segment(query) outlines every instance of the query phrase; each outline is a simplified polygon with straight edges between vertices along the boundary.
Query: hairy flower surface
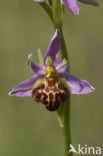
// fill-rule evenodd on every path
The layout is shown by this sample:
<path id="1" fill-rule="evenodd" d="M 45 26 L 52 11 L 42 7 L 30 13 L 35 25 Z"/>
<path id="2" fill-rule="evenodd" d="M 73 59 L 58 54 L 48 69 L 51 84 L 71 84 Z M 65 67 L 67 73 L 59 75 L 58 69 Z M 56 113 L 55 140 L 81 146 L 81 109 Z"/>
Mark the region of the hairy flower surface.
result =
<path id="1" fill-rule="evenodd" d="M 77 2 L 77 0 L 61 0 L 61 1 L 67 9 L 71 11 L 75 14 L 78 15 L 79 13 L 79 8 Z M 98 0 L 78 0 L 81 2 L 88 4 L 90 4 L 98 6 Z M 45 0 L 33 0 L 37 2 L 42 2 L 47 1 Z M 51 1 L 52 4 L 52 0 L 47 0 L 49 1 Z"/>
<path id="2" fill-rule="evenodd" d="M 31 53 L 28 57 L 28 62 L 32 71 L 35 75 L 31 77 L 27 80 L 22 82 L 13 88 L 9 94 L 9 95 L 14 96 L 24 97 L 31 96 L 33 97 L 34 101 L 43 103 L 48 110 L 53 111 L 57 110 L 61 103 L 63 103 L 68 99 L 70 94 L 87 94 L 94 91 L 94 88 L 85 80 L 80 79 L 73 75 L 68 73 L 67 71 L 69 67 L 65 58 L 60 64 L 57 56 L 61 46 L 61 35 L 59 31 L 57 29 L 53 37 L 50 42 L 49 46 L 46 51 L 44 57 L 44 65 L 41 65 L 33 62 L 31 58 Z"/>

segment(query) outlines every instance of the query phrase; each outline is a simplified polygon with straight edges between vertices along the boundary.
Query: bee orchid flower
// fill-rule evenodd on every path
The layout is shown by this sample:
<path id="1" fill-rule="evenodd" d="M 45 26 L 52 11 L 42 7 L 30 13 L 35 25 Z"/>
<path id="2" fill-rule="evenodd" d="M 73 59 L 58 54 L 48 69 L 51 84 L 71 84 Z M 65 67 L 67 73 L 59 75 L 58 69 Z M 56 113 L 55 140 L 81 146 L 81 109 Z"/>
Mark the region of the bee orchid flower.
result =
<path id="1" fill-rule="evenodd" d="M 61 0 L 61 2 L 67 9 L 71 11 L 75 14 L 78 15 L 79 13 L 79 8 L 77 2 L 77 0 Z M 98 6 L 98 0 L 80 0 L 78 1 L 82 2 L 86 4 L 90 4 L 93 5 Z M 47 0 L 45 0 L 32 0 L 38 2 L 43 2 Z M 52 3 L 52 0 L 48 0 L 48 1 Z"/>
<path id="2" fill-rule="evenodd" d="M 22 82 L 14 87 L 13 88 L 9 94 L 9 95 L 13 96 L 26 97 L 31 96 L 34 100 L 35 101 L 44 104 L 47 110 L 54 111 L 58 109 L 60 105 L 61 104 L 65 102 L 69 97 L 70 94 L 87 94 L 94 91 L 94 88 L 85 80 L 78 78 L 77 77 L 73 75 L 68 73 L 67 71 L 69 67 L 68 63 L 67 63 L 66 59 L 62 59 L 64 60 L 60 63 L 57 57 L 57 55 L 61 47 L 61 35 L 59 31 L 57 29 L 53 37 L 50 42 L 49 46 L 46 51 L 44 56 L 43 65 L 38 64 L 33 62 L 31 57 L 33 56 L 30 54 L 29 53 L 28 59 L 28 63 L 34 75 L 25 81 Z"/>

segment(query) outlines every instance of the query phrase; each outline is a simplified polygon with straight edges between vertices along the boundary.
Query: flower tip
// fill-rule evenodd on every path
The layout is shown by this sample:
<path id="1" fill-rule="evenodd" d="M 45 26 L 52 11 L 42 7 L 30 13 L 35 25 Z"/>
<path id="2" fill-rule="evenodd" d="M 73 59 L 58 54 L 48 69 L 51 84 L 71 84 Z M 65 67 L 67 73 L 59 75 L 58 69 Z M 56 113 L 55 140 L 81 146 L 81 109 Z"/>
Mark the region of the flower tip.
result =
<path id="1" fill-rule="evenodd" d="M 54 39 L 57 35 L 60 39 L 61 38 L 61 34 L 59 30 L 57 28 L 56 31 L 54 35 L 55 36 Z"/>
<path id="2" fill-rule="evenodd" d="M 31 59 L 33 54 L 31 53 L 30 53 L 27 58 L 28 65 L 29 64 L 30 64 Z"/>
<path id="3" fill-rule="evenodd" d="M 56 33 L 59 33 L 60 32 L 57 28 L 56 31 Z"/>
<path id="4" fill-rule="evenodd" d="M 92 86 L 91 85 L 88 93 L 91 93 L 95 91 L 96 89 Z"/>
<path id="5" fill-rule="evenodd" d="M 68 61 L 64 58 L 62 64 L 62 66 L 64 66 L 68 65 Z"/>
<path id="6" fill-rule="evenodd" d="M 74 10 L 74 14 L 77 15 L 79 15 L 79 8 L 78 8 Z"/>
<path id="7" fill-rule="evenodd" d="M 12 91 L 11 90 L 8 94 L 10 97 L 12 95 Z"/>
<path id="8" fill-rule="evenodd" d="M 96 89 L 92 86 L 91 87 L 93 93 Z"/>

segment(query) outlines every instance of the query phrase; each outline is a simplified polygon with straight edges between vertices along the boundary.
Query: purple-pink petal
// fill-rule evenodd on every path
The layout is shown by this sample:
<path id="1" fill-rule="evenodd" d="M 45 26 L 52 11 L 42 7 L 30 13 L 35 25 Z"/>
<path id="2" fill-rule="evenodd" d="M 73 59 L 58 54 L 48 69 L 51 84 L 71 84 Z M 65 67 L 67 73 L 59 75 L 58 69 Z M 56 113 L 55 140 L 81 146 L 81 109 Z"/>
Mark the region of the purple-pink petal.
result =
<path id="1" fill-rule="evenodd" d="M 10 93 L 9 91 L 9 95 L 14 96 L 22 96 L 20 97 L 24 96 L 22 97 L 27 96 L 31 96 L 31 90 L 36 81 L 40 78 L 44 78 L 44 75 L 38 75 L 40 74 L 36 75 L 28 79 L 27 80 L 22 82 L 14 87 L 13 88 L 11 91 Z"/>
<path id="2" fill-rule="evenodd" d="M 66 74 L 59 74 L 60 77 L 65 79 L 69 87 L 72 94 L 87 94 L 94 91 L 95 89 L 85 80 L 80 79 L 73 75 L 68 73 L 64 73 Z"/>
<path id="3" fill-rule="evenodd" d="M 65 65 L 67 66 L 62 67 L 64 66 L 60 67 L 62 68 L 57 69 L 57 73 L 60 74 L 60 73 L 64 73 L 69 69 L 69 65 Z"/>
<path id="4" fill-rule="evenodd" d="M 48 48 L 47 49 L 45 53 L 44 60 L 44 65 L 45 63 L 46 59 L 48 56 L 52 56 L 51 57 L 53 60 L 55 66 L 56 66 L 60 63 L 59 62 L 57 58 L 57 55 L 60 49 L 61 45 L 61 35 L 59 31 L 57 29 L 53 37 L 54 38 L 52 38 Z"/>
<path id="5" fill-rule="evenodd" d="M 25 97 L 33 96 L 32 95 L 32 89 L 25 89 L 23 90 L 19 90 L 13 91 L 8 95 L 12 96 Z"/>
<path id="6" fill-rule="evenodd" d="M 59 64 L 57 65 L 56 69 L 58 73 L 61 73 L 66 72 L 69 68 L 69 66 L 66 59 L 62 59 L 64 60 Z"/>
<path id="7" fill-rule="evenodd" d="M 29 54 L 28 57 L 28 64 L 29 64 L 31 69 L 33 73 L 40 74 L 45 74 L 44 69 L 45 71 L 45 67 L 39 64 L 33 62 L 32 59 L 32 54 Z"/>
<path id="8" fill-rule="evenodd" d="M 75 14 L 78 15 L 79 14 L 79 10 L 77 2 L 77 0 L 61 0 L 65 7 L 71 11 Z"/>
<path id="9" fill-rule="evenodd" d="M 98 5 L 98 0 L 80 0 L 78 1 L 82 2 L 86 4 L 90 4 L 98 6 L 99 4 Z"/>

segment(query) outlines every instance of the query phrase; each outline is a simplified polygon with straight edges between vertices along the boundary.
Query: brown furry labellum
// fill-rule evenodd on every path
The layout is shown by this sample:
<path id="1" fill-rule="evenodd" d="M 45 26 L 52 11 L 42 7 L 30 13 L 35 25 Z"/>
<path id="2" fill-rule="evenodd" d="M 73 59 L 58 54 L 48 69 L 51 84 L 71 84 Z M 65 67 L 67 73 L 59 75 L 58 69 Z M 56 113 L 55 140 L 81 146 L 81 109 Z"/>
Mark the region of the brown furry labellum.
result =
<path id="1" fill-rule="evenodd" d="M 65 102 L 68 99 L 69 95 L 69 89 L 65 80 L 61 78 L 55 78 L 51 77 L 47 78 L 47 77 L 43 79 L 39 79 L 33 87 L 32 92 L 32 96 L 34 100 L 34 101 L 39 102 L 40 102 L 46 106 L 46 109 L 50 111 L 54 111 L 58 109 L 61 103 Z"/>

